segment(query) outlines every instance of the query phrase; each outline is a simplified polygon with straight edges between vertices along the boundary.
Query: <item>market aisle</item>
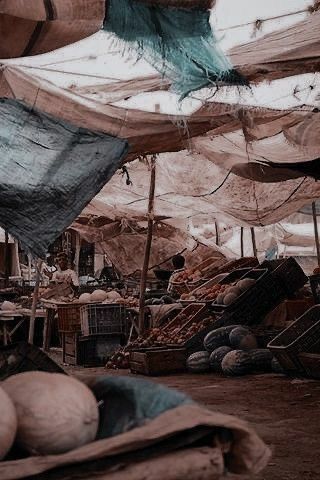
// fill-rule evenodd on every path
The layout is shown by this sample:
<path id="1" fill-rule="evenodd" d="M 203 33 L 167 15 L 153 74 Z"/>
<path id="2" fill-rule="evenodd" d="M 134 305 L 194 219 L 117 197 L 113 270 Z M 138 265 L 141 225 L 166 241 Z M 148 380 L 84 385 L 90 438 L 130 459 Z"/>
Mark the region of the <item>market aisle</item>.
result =
<path id="1" fill-rule="evenodd" d="M 209 408 L 223 413 L 235 415 L 251 423 L 262 437 L 273 450 L 274 454 L 267 469 L 255 479 L 260 480 L 315 480 L 320 478 L 320 460 L 318 443 L 320 424 L 320 382 L 304 380 L 291 380 L 285 377 L 274 375 L 249 376 L 241 379 L 233 379 L 220 377 L 212 375 L 184 375 L 156 378 L 151 380 L 182 390 Z M 90 369 L 70 368 L 70 372 L 81 376 L 86 375 L 99 375 L 107 373 L 114 375 L 128 374 L 128 372 L 106 371 L 102 369 Z"/>

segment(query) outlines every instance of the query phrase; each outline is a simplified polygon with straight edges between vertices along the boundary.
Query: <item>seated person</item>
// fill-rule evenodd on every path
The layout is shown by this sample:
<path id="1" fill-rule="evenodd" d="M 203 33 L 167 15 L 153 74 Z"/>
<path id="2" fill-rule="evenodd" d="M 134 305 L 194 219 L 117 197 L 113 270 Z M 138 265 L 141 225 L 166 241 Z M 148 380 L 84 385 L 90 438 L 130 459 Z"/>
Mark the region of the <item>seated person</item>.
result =
<path id="1" fill-rule="evenodd" d="M 52 281 L 56 283 L 70 283 L 71 286 L 75 287 L 79 287 L 79 280 L 77 275 L 75 271 L 68 266 L 68 259 L 66 255 L 64 254 L 59 254 L 57 258 L 57 260 L 58 270 L 52 274 Z"/>
<path id="2" fill-rule="evenodd" d="M 175 255 L 172 259 L 172 263 L 174 268 L 174 271 L 170 278 L 168 288 L 167 290 L 169 294 L 173 295 L 177 295 L 177 292 L 175 292 L 173 283 L 177 280 L 175 280 L 179 275 L 179 274 L 185 270 L 185 259 L 182 255 L 178 254 L 179 255 Z"/>

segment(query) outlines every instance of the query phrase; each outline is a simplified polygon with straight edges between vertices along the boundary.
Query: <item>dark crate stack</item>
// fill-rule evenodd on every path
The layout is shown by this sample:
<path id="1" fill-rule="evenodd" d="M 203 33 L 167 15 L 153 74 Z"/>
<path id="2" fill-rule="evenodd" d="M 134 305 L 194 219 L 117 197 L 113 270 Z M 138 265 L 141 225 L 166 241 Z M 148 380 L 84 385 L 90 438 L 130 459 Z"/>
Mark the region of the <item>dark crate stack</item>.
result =
<path id="1" fill-rule="evenodd" d="M 123 305 L 109 304 L 89 304 L 87 305 L 75 304 L 66 306 L 59 306 L 58 309 L 59 330 L 61 337 L 63 353 L 63 362 L 70 365 L 76 365 L 88 367 L 102 366 L 106 364 L 110 356 L 123 345 L 127 334 L 126 321 L 126 310 Z"/>

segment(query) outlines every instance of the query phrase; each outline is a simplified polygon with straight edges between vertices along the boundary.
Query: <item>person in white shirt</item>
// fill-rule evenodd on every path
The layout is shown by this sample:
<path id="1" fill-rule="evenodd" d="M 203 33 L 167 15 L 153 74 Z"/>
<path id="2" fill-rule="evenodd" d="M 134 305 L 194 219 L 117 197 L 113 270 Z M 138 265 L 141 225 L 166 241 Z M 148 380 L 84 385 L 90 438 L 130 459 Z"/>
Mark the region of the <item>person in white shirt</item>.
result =
<path id="1" fill-rule="evenodd" d="M 79 279 L 75 271 L 69 268 L 68 267 L 68 259 L 66 255 L 64 254 L 60 254 L 57 258 L 58 270 L 52 274 L 52 281 L 56 283 L 62 283 L 66 282 L 71 284 L 74 287 L 79 287 Z"/>

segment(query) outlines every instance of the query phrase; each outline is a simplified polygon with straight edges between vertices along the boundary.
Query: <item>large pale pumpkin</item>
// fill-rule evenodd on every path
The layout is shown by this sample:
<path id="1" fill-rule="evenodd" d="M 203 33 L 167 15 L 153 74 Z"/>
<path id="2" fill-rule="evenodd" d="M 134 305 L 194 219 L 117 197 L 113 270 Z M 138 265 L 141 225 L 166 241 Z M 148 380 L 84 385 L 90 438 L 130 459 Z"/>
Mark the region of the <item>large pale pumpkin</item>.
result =
<path id="1" fill-rule="evenodd" d="M 0 387 L 0 452 L 0 461 L 4 458 L 9 451 L 13 444 L 16 435 L 17 429 L 17 416 L 16 411 L 14 405 L 12 401 L 5 391 Z"/>
<path id="2" fill-rule="evenodd" d="M 9 396 L 16 408 L 18 420 L 17 444 L 32 454 L 36 455 L 61 454 L 91 442 L 95 440 L 98 427 L 99 415 L 97 403 L 93 394 L 85 384 L 67 375 L 42 372 L 27 372 L 12 376 L 3 382 L 2 387 Z"/>

